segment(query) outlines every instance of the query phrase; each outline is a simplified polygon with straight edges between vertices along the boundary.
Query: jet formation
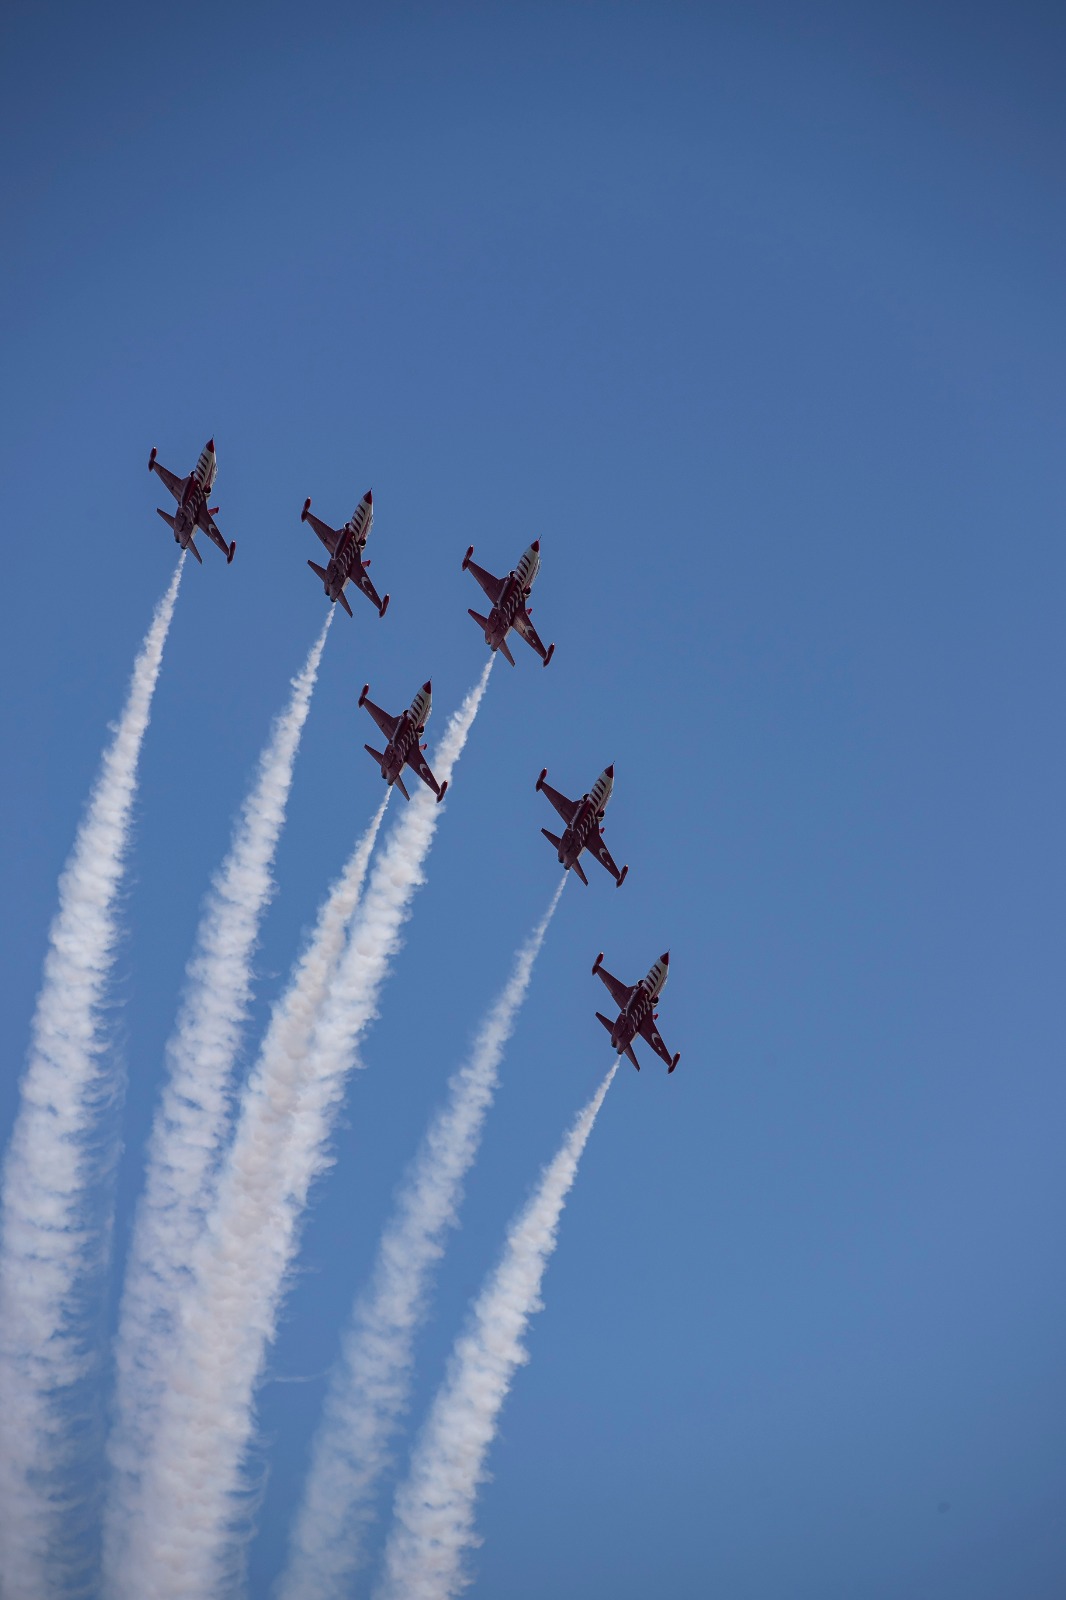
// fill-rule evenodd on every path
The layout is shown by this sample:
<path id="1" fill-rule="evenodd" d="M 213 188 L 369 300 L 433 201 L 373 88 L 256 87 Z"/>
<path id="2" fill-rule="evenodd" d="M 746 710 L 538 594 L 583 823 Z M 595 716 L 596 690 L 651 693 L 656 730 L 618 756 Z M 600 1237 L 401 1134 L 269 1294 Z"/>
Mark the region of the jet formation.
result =
<path id="1" fill-rule="evenodd" d="M 540 539 L 533 541 L 506 577 L 498 578 L 472 561 L 474 546 L 469 546 L 462 562 L 484 591 L 492 607 L 488 617 L 469 609 L 492 653 L 501 652 L 512 666 L 516 664 L 507 641 L 512 630 L 527 642 L 546 667 L 554 655 L 555 643 L 545 647 L 530 619 L 529 597 L 540 568 Z M 579 800 L 572 800 L 546 782 L 548 768 L 542 770 L 535 785 L 564 821 L 561 836 L 541 828 L 566 872 L 573 870 L 587 887 L 589 882 L 579 857 L 587 850 L 621 887 L 628 875 L 628 864 L 619 870 L 603 839 L 603 819 L 614 787 L 614 767 L 611 763 Z M 337 530 L 311 513 L 311 497 L 305 499 L 301 514 L 330 554 L 326 567 L 308 559 L 331 604 L 340 603 L 351 618 L 354 614 L 344 589 L 351 582 L 384 618 L 391 596 L 380 597 L 368 573 L 364 554 L 373 523 L 373 494 L 368 488 L 348 521 Z M 369 699 L 369 683 L 363 686 L 357 706 L 366 708 L 387 741 L 384 751 L 363 746 L 379 766 L 383 780 L 411 800 L 401 773 L 406 766 L 433 792 L 438 802 L 444 798 L 449 782 L 438 783 L 425 758 L 422 738 L 432 707 L 432 683 L 426 680 L 407 709 L 393 716 Z M 602 951 L 591 969 L 607 987 L 620 1013 L 614 1021 L 597 1011 L 596 1016 L 610 1034 L 613 1048 L 640 1069 L 633 1045 L 639 1034 L 673 1073 L 681 1055 L 669 1053 L 657 1029 L 657 1002 L 668 976 L 669 953 L 664 953 L 636 985 L 623 984 L 604 968 Z M 157 507 L 159 516 L 171 527 L 177 544 L 203 563 L 193 535 L 201 530 L 232 563 L 236 541 L 227 544 L 214 521 L 218 508 L 206 505 L 218 473 L 214 439 L 207 442 L 192 472 L 181 479 L 160 464 L 154 447 L 147 464 L 162 480 L 178 504 L 175 515 Z"/>

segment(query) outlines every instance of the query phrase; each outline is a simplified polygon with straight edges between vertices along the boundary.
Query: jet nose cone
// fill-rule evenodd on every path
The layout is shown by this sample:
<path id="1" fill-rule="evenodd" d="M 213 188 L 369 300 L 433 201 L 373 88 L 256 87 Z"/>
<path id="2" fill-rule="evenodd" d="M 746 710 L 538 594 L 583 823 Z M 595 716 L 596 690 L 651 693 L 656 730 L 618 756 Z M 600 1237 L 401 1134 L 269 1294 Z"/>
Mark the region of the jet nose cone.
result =
<path id="1" fill-rule="evenodd" d="M 215 443 L 212 437 L 208 442 L 206 448 L 211 454 L 215 453 Z"/>
<path id="2" fill-rule="evenodd" d="M 423 690 L 428 693 L 431 693 L 432 688 L 431 681 L 427 680 L 423 685 Z"/>
<path id="3" fill-rule="evenodd" d="M 372 506 L 373 500 L 372 490 L 368 489 L 365 495 L 365 501 Z"/>
<path id="4" fill-rule="evenodd" d="M 609 778 L 613 780 L 614 774 L 614 766 L 613 763 L 605 768 L 605 775 Z"/>
<path id="5" fill-rule="evenodd" d="M 531 548 L 535 551 L 539 552 L 540 544 L 539 539 L 533 541 Z"/>
<path id="6" fill-rule="evenodd" d="M 670 958 L 669 956 L 669 952 L 664 952 L 660 958 L 661 963 L 665 966 L 668 966 Z"/>

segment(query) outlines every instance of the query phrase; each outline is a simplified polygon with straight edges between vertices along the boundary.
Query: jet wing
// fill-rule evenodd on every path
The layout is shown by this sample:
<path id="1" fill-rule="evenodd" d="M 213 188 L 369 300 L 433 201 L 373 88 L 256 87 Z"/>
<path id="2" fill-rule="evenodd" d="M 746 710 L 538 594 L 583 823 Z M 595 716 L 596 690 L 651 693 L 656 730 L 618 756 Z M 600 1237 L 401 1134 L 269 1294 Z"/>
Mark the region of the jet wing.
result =
<path id="1" fill-rule="evenodd" d="M 541 791 L 546 795 L 550 802 L 569 827 L 581 810 L 582 801 L 572 801 L 548 784 L 542 781 L 539 786 Z"/>
<path id="2" fill-rule="evenodd" d="M 424 783 L 436 794 L 440 794 L 441 788 L 428 765 L 417 743 L 408 753 L 406 757 L 406 762 Z"/>
<path id="3" fill-rule="evenodd" d="M 381 608 L 381 601 L 364 565 L 360 561 L 350 575 L 350 579 L 380 612 Z"/>
<path id="4" fill-rule="evenodd" d="M 499 604 L 507 585 L 507 579 L 498 579 L 474 562 L 468 559 L 465 564 L 490 600 L 493 606 Z"/>
<path id="5" fill-rule="evenodd" d="M 230 548 L 219 531 L 207 507 L 203 505 L 200 509 L 197 518 L 197 525 L 226 556 L 228 561 L 230 555 Z"/>
<path id="6" fill-rule="evenodd" d="M 547 657 L 547 652 L 524 607 L 518 610 L 513 619 L 513 626 L 516 630 L 536 652 L 543 659 Z"/>
<path id="7" fill-rule="evenodd" d="M 178 477 L 162 465 L 157 460 L 153 460 L 151 464 L 153 469 L 161 479 L 176 501 L 180 501 L 183 487 L 184 480 Z"/>
<path id="8" fill-rule="evenodd" d="M 315 533 L 331 554 L 335 554 L 339 540 L 339 533 L 308 510 L 304 514 L 304 518 L 310 525 Z"/>
<path id="9" fill-rule="evenodd" d="M 659 1057 L 672 1069 L 674 1059 L 668 1051 L 652 1016 L 649 1012 L 640 1023 L 638 1031 Z"/>
<path id="10" fill-rule="evenodd" d="M 586 848 L 616 880 L 620 877 L 619 870 L 616 865 L 600 834 L 596 832 L 590 840 L 586 842 Z"/>
<path id="11" fill-rule="evenodd" d="M 628 986 L 610 974 L 601 966 L 597 969 L 597 974 L 608 989 L 615 1003 L 620 1010 L 624 1010 L 634 992 L 635 986 Z"/>
<path id="12" fill-rule="evenodd" d="M 366 697 L 362 702 L 385 737 L 391 742 L 399 728 L 401 721 L 400 716 L 391 716 L 381 708 L 377 706 Z"/>

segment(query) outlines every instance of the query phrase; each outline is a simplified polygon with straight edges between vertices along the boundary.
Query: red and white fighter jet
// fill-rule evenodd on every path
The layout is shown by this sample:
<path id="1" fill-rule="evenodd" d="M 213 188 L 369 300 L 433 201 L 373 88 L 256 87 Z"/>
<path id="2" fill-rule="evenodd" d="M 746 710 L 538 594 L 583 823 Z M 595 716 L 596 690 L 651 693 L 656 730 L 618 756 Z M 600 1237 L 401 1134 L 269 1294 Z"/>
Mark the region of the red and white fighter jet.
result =
<path id="1" fill-rule="evenodd" d="M 157 507 L 158 514 L 172 528 L 176 541 L 183 550 L 188 550 L 202 565 L 202 558 L 194 540 L 195 530 L 200 529 L 226 556 L 228 564 L 232 561 L 235 550 L 234 540 L 228 546 L 213 519 L 218 507 L 208 508 L 207 500 L 215 481 L 217 468 L 214 440 L 210 439 L 205 446 L 193 471 L 184 478 L 179 478 L 158 462 L 156 448 L 152 448 L 148 464 L 149 470 L 156 472 L 178 503 L 178 509 L 174 516 Z"/>
<path id="2" fill-rule="evenodd" d="M 470 609 L 469 614 L 483 630 L 486 642 L 493 652 L 500 650 L 512 666 L 516 664 L 505 639 L 512 627 L 527 641 L 547 666 L 554 652 L 554 643 L 546 650 L 531 621 L 526 603 L 539 570 L 539 540 L 535 540 L 524 553 L 515 569 L 504 578 L 498 579 L 472 561 L 473 545 L 468 548 L 462 564 L 463 570 L 471 571 L 493 606 L 488 618 Z"/>
<path id="3" fill-rule="evenodd" d="M 383 617 L 389 605 L 389 593 L 381 600 L 367 572 L 370 562 L 361 559 L 373 524 L 373 493 L 369 489 L 359 502 L 350 520 L 337 531 L 310 513 L 311 497 L 306 498 L 300 520 L 308 522 L 330 553 L 330 561 L 325 569 L 309 559 L 307 564 L 323 582 L 326 595 L 333 602 L 340 602 L 349 615 L 353 614 L 344 590 L 345 584 L 351 580 L 378 610 L 379 616 Z"/>
<path id="4" fill-rule="evenodd" d="M 439 785 L 423 755 L 424 746 L 419 743 L 430 714 L 432 703 L 431 682 L 427 680 L 414 698 L 409 709 L 394 717 L 368 699 L 369 684 L 364 685 L 358 701 L 360 707 L 365 706 L 389 742 L 385 752 L 380 752 L 367 745 L 363 746 L 380 765 L 382 776 L 390 786 L 395 784 L 407 800 L 411 798 L 400 775 L 406 763 L 435 794 L 438 802 L 443 799 L 448 786 L 448 780 Z"/>
<path id="5" fill-rule="evenodd" d="M 632 1046 L 637 1033 L 648 1042 L 656 1053 L 668 1066 L 668 1073 L 672 1073 L 680 1058 L 680 1053 L 670 1055 L 656 1027 L 657 1013 L 654 1007 L 668 976 L 669 952 L 664 953 L 639 983 L 630 987 L 610 975 L 602 965 L 603 955 L 602 951 L 597 957 L 592 970 L 604 982 L 621 1013 L 614 1023 L 597 1011 L 597 1018 L 610 1033 L 612 1045 L 620 1056 L 624 1053 L 639 1072 L 639 1066 Z"/>
<path id="6" fill-rule="evenodd" d="M 614 770 L 613 763 L 603 771 L 590 790 L 579 801 L 572 801 L 546 783 L 547 768 L 542 769 L 535 788 L 544 793 L 567 825 L 561 838 L 542 828 L 541 832 L 557 850 L 559 862 L 568 870 L 572 868 L 587 886 L 588 881 L 579 859 L 582 850 L 587 849 L 615 879 L 616 886 L 620 887 L 628 873 L 628 865 L 619 870 L 602 838 L 602 822 L 613 788 Z"/>

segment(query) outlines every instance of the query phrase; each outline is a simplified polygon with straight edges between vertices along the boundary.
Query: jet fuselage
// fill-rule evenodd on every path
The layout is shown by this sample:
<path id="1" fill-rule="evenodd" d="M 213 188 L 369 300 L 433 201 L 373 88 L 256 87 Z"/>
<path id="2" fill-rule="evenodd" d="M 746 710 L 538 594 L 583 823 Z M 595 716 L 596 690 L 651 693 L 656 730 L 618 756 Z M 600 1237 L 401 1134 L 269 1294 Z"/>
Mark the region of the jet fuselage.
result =
<path id="1" fill-rule="evenodd" d="M 195 469 L 183 480 L 180 498 L 173 519 L 173 529 L 176 542 L 184 549 L 195 532 L 200 512 L 205 505 L 214 483 L 217 472 L 217 460 L 212 446 L 208 445 L 202 450 Z"/>
<path id="2" fill-rule="evenodd" d="M 504 592 L 489 614 L 485 631 L 485 638 L 491 649 L 498 650 L 505 639 L 514 622 L 514 618 L 528 597 L 539 570 L 540 558 L 536 545 L 531 545 L 523 555 L 516 568 L 508 575 Z"/>
<path id="3" fill-rule="evenodd" d="M 372 499 L 369 492 L 360 502 L 349 522 L 342 529 L 337 551 L 330 559 L 327 566 L 325 588 L 330 599 L 335 602 L 355 569 L 362 561 L 362 555 L 371 530 L 373 518 Z"/>
<path id="4" fill-rule="evenodd" d="M 634 992 L 618 1017 L 611 1034 L 612 1043 L 617 1053 L 622 1054 L 636 1039 L 642 1022 L 652 1013 L 668 975 L 668 956 L 664 956 L 654 964 L 647 975 L 635 987 Z"/>
<path id="5" fill-rule="evenodd" d="M 425 730 L 425 725 L 431 712 L 432 694 L 428 687 L 424 686 L 416 695 L 410 708 L 401 714 L 400 725 L 384 751 L 381 766 L 382 775 L 391 786 L 400 775 L 408 755 L 417 744 Z"/>
<path id="6" fill-rule="evenodd" d="M 593 838 L 602 821 L 613 787 L 613 767 L 608 767 L 597 779 L 590 792 L 583 796 L 580 810 L 561 836 L 558 857 L 559 863 L 569 870 Z"/>

